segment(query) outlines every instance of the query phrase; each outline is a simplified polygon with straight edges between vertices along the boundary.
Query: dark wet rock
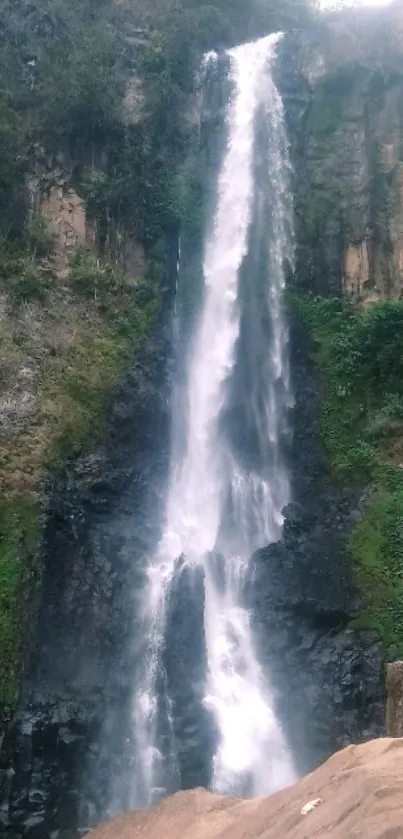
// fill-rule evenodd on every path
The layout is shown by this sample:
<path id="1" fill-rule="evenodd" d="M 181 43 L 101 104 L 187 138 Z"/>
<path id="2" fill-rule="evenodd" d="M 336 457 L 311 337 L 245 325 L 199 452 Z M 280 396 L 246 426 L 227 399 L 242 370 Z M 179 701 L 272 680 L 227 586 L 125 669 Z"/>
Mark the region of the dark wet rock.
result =
<path id="1" fill-rule="evenodd" d="M 102 445 L 90 456 L 72 465 L 49 486 L 49 504 L 42 545 L 43 576 L 36 604 L 36 620 L 27 639 L 25 675 L 22 686 L 20 709 L 4 740 L 0 760 L 0 835 L 14 839 L 72 839 L 106 813 L 111 776 L 125 777 L 125 740 L 130 727 L 131 691 L 138 651 L 131 638 L 136 638 L 137 601 L 144 584 L 144 561 L 158 538 L 163 493 L 167 475 L 169 444 L 169 362 L 171 354 L 171 314 L 177 262 L 177 236 L 168 243 L 166 278 L 161 291 L 162 301 L 160 317 L 154 334 L 117 391 L 109 414 L 108 430 Z"/>
<path id="2" fill-rule="evenodd" d="M 354 630 L 350 624 L 361 606 L 355 589 L 352 561 L 347 549 L 348 537 L 360 511 L 362 500 L 356 492 L 337 484 L 329 473 L 320 444 L 319 428 L 321 388 L 310 362 L 310 343 L 303 327 L 296 322 L 292 324 L 292 358 L 296 403 L 293 413 L 294 439 L 290 462 L 294 501 L 286 507 L 283 540 L 258 552 L 253 558 L 251 583 L 248 588 L 248 599 L 254 613 L 257 639 L 261 659 L 277 700 L 278 711 L 301 772 L 309 771 L 343 745 L 384 734 L 385 711 L 384 656 L 377 633 Z"/>
<path id="3" fill-rule="evenodd" d="M 167 641 L 164 656 L 164 661 L 167 677 L 167 684 L 172 704 L 173 730 L 177 745 L 177 757 L 180 780 L 180 788 L 208 787 L 211 779 L 213 754 L 216 746 L 215 728 L 211 715 L 204 706 L 203 701 L 205 693 L 205 678 L 207 667 L 204 631 L 204 574 L 201 568 L 194 569 L 185 566 L 177 577 L 170 593 L 168 608 L 166 637 Z"/>
<path id="4" fill-rule="evenodd" d="M 3 744 L 0 765 L 0 835 L 7 839 L 74 839 L 107 813 L 111 779 L 117 779 L 121 807 L 130 801 L 131 721 L 131 689 L 143 644 L 138 616 L 145 561 L 158 538 L 168 466 L 170 309 L 177 256 L 177 241 L 168 254 L 167 286 L 157 332 L 117 392 L 110 414 L 105 444 L 52 483 L 43 547 L 44 576 L 38 598 L 36 623 L 29 638 L 21 708 Z M 351 488 L 338 486 L 329 473 L 319 440 L 320 386 L 309 361 L 310 347 L 302 327 L 292 324 L 292 370 L 296 401 L 292 419 L 294 434 L 289 459 L 292 482 L 292 503 L 286 508 L 283 540 L 255 554 L 247 595 L 254 614 L 259 655 L 278 701 L 278 710 L 301 771 L 311 768 L 343 744 L 383 733 L 384 700 L 382 651 L 375 634 L 353 630 L 350 623 L 359 610 L 350 559 L 346 546 L 351 527 L 360 518 L 363 501 Z M 352 242 L 359 241 L 370 224 L 364 128 L 354 135 L 354 120 L 347 119 L 339 132 L 337 123 L 324 162 L 312 138 L 307 144 L 305 126 L 315 84 L 327 69 L 320 61 L 322 32 L 313 31 L 301 42 L 301 33 L 292 33 L 284 40 L 279 81 L 285 100 L 295 172 L 298 247 L 297 261 L 303 281 L 311 288 L 334 292 L 341 287 L 341 272 Z M 215 736 L 210 717 L 202 706 L 206 662 L 202 630 L 203 579 L 184 570 L 174 587 L 168 609 L 167 645 L 164 653 L 165 675 L 173 699 L 173 721 L 181 786 L 206 784 Z M 227 97 L 217 77 L 203 118 L 199 170 L 213 183 L 221 151 L 221 126 Z M 178 301 L 186 315 L 185 333 L 191 331 L 201 291 L 199 253 L 183 239 L 182 268 L 188 298 Z M 329 191 L 331 206 L 322 237 L 315 233 L 314 244 L 303 237 L 312 182 L 320 193 Z M 339 193 L 330 192 L 328 168 L 338 174 L 340 163 L 349 231 L 340 214 Z M 390 125 L 382 119 L 380 139 L 385 147 Z M 347 161 L 351 137 L 355 138 L 354 152 Z M 220 576 L 220 558 L 215 558 L 214 574 Z M 170 733 L 163 728 L 161 736 L 169 746 Z"/>

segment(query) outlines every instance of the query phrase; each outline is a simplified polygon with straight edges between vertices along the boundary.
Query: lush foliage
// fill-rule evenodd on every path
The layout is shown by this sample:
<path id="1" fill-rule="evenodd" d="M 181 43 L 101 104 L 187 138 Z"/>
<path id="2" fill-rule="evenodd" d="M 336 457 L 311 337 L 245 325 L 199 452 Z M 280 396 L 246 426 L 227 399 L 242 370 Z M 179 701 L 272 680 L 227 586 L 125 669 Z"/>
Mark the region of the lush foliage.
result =
<path id="1" fill-rule="evenodd" d="M 72 260 L 70 272 L 71 284 L 80 301 L 83 297 L 92 300 L 92 323 L 90 328 L 83 323 L 79 339 L 62 354 L 49 358 L 44 368 L 41 383 L 43 398 L 49 407 L 56 430 L 47 454 L 47 464 L 52 470 L 65 463 L 68 458 L 75 457 L 87 449 L 104 429 L 111 392 L 121 380 L 135 352 L 149 334 L 158 311 L 159 297 L 157 284 L 151 281 L 134 283 L 117 268 L 107 263 L 100 264 L 91 254 L 83 250 L 78 250 Z"/>
<path id="2" fill-rule="evenodd" d="M 36 300 L 44 302 L 46 298 L 49 285 L 49 272 L 45 261 L 53 246 L 53 236 L 48 230 L 43 221 L 36 220 L 26 233 L 22 230 L 17 240 L 4 236 L 0 237 L 0 289 L 6 293 L 8 301 L 12 306 L 17 307 L 22 304 Z"/>
<path id="3" fill-rule="evenodd" d="M 142 235 L 146 243 L 154 242 L 166 227 L 179 221 L 185 197 L 181 188 L 181 164 L 189 138 L 190 127 L 185 117 L 201 52 L 206 49 L 247 39 L 302 22 L 310 12 L 310 0 L 283 0 L 280 9 L 277 0 L 219 0 L 204 4 L 191 0 L 138 0 L 117 4 L 112 0 L 95 3 L 91 0 L 31 0 L 4 0 L 0 12 L 0 140 L 2 151 L 0 166 L 0 202 L 9 206 L 11 191 L 16 202 L 15 229 L 22 225 L 17 211 L 24 176 L 39 145 L 46 153 L 66 151 L 75 164 L 76 178 L 92 209 L 108 218 L 124 219 Z M 122 119 L 126 81 L 133 72 L 141 81 L 142 91 L 141 118 L 126 122 Z M 145 29 L 136 47 L 129 47 L 124 36 L 124 18 Z"/>
<path id="4" fill-rule="evenodd" d="M 0 707 L 13 708 L 18 692 L 21 633 L 21 606 L 22 586 L 30 564 L 28 559 L 35 552 L 37 533 L 37 517 L 38 513 L 35 503 L 28 497 L 12 497 L 0 503 L 0 635 L 1 643 L 0 666 Z"/>
<path id="5" fill-rule="evenodd" d="M 403 652 L 403 486 L 394 492 L 381 489 L 371 504 L 363 521 L 359 523 L 351 538 L 351 550 L 356 562 L 358 583 L 365 600 L 366 608 L 354 622 L 358 628 L 376 628 L 391 659 L 400 658 Z"/>
<path id="6" fill-rule="evenodd" d="M 294 302 L 314 338 L 316 362 L 323 375 L 324 400 L 321 427 L 321 435 L 334 473 L 342 480 L 371 487 L 372 500 L 351 539 L 351 550 L 356 560 L 357 578 L 368 607 L 357 623 L 378 628 L 389 655 L 403 654 L 403 332 L 403 301 L 378 303 L 365 310 L 358 303 L 337 299 L 314 298 L 300 295 Z"/>
<path id="7" fill-rule="evenodd" d="M 23 593 L 26 589 L 26 558 L 35 551 L 37 512 L 35 501 L 45 468 L 54 471 L 87 450 L 103 430 L 111 393 L 130 364 L 133 354 L 148 334 L 159 307 L 158 286 L 163 235 L 183 221 L 196 238 L 201 229 L 201 176 L 185 171 L 183 165 L 193 129 L 188 111 L 201 51 L 241 41 L 303 21 L 308 14 L 309 0 L 269 0 L 214 0 L 201 4 L 196 0 L 69 0 L 2 0 L 0 14 L 0 290 L 6 304 L 0 343 L 3 364 L 1 384 L 7 393 L 11 381 L 17 381 L 14 416 L 3 434 L 0 456 L 1 505 L 0 520 L 0 706 L 13 705 L 17 694 Z M 52 264 L 53 239 L 43 222 L 28 223 L 28 177 L 46 171 L 49 187 L 59 171 L 84 199 L 96 232 L 99 260 L 85 250 L 77 250 L 70 263 L 70 276 L 56 277 Z M 127 231 L 144 244 L 147 258 L 147 280 L 136 282 L 124 275 L 118 243 Z M 127 106 L 127 80 L 137 83 L 139 96 Z M 133 45 L 125 34 L 125 23 L 143 30 Z"/>

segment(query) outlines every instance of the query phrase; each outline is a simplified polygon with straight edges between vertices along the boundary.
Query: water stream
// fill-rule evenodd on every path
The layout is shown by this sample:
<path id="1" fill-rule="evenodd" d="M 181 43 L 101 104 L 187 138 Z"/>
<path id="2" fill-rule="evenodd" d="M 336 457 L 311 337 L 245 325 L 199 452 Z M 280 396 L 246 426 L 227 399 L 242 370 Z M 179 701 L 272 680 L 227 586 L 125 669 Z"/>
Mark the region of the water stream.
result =
<path id="1" fill-rule="evenodd" d="M 233 91 L 226 113 L 227 145 L 219 173 L 215 214 L 205 241 L 203 299 L 188 352 L 185 391 L 187 410 L 173 417 L 174 437 L 181 438 L 180 452 L 173 448 L 163 536 L 149 564 L 142 616 L 146 650 L 133 701 L 133 732 L 137 756 L 132 805 L 151 803 L 166 787 L 167 770 L 174 788 L 177 771 L 169 697 L 162 669 L 167 595 L 180 566 L 203 568 L 205 597 L 204 627 L 207 667 L 204 703 L 213 715 L 219 736 L 211 770 L 211 787 L 219 792 L 243 795 L 268 793 L 293 781 L 293 765 L 276 712 L 268 674 L 263 674 L 255 652 L 251 616 L 244 604 L 244 589 L 253 552 L 280 537 L 283 509 L 289 498 L 289 484 L 281 443 L 287 427 L 287 411 L 292 402 L 287 352 L 288 334 L 282 306 L 286 264 L 292 260 L 291 202 L 288 184 L 289 162 L 283 108 L 272 74 L 279 36 L 271 36 L 236 48 L 228 53 Z M 237 445 L 224 424 L 242 368 L 245 385 L 242 393 L 245 434 L 253 438 L 254 457 L 243 456 L 242 445 Z M 162 703 L 166 721 L 166 753 L 162 754 L 157 735 Z M 259 354 L 247 352 L 254 340 L 260 344 Z"/>

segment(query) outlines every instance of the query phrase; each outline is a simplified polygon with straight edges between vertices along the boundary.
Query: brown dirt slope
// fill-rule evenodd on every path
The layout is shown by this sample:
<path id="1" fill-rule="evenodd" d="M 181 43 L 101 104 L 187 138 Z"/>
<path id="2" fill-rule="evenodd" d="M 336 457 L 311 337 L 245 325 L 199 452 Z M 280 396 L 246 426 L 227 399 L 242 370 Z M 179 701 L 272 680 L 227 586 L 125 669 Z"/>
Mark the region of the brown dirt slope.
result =
<path id="1" fill-rule="evenodd" d="M 207 839 L 316 839 L 321 836 L 330 839 L 403 839 L 403 739 L 381 739 L 359 746 L 351 746 L 333 756 L 327 763 L 292 787 L 268 798 L 242 801 L 216 796 L 203 790 L 183 792 L 163 801 L 154 809 L 125 815 L 91 833 L 91 839 Z M 303 807 L 314 799 L 322 799 L 320 803 L 305 816 L 301 812 Z"/>

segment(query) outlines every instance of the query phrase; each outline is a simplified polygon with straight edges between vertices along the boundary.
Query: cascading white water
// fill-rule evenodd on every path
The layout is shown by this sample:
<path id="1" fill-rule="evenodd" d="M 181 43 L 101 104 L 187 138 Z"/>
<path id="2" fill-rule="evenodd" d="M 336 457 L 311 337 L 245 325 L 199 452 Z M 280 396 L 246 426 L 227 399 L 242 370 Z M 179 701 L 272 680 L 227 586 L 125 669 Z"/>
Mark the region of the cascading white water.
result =
<path id="1" fill-rule="evenodd" d="M 206 242 L 204 262 L 205 293 L 190 349 L 187 373 L 187 418 L 186 439 L 179 459 L 174 452 L 163 535 L 148 570 L 148 586 L 145 594 L 143 623 L 147 644 L 143 670 L 133 703 L 134 737 L 141 773 L 142 803 L 150 803 L 158 785 L 158 767 L 163 757 L 156 747 L 158 704 L 157 687 L 164 636 L 166 599 L 180 557 L 190 566 L 203 566 L 205 577 L 205 637 L 208 667 L 205 703 L 215 716 L 219 737 L 211 782 L 216 791 L 237 794 L 270 792 L 293 781 L 293 765 L 275 711 L 270 688 L 263 675 L 254 648 L 250 616 L 243 604 L 243 592 L 252 552 L 279 538 L 282 524 L 282 510 L 289 498 L 289 485 L 281 454 L 280 440 L 291 400 L 287 353 L 287 330 L 282 311 L 285 260 L 291 257 L 288 156 L 282 103 L 271 74 L 278 36 L 273 36 L 232 49 L 229 54 L 234 89 L 227 113 L 228 142 L 220 172 L 214 221 Z M 261 461 L 256 469 L 242 466 L 233 447 L 221 430 L 220 419 L 227 406 L 228 385 L 234 370 L 241 325 L 239 290 L 241 271 L 250 246 L 250 233 L 259 187 L 255 178 L 256 123 L 263 116 L 267 124 L 267 179 L 273 198 L 270 209 L 270 237 L 263 297 L 268 316 L 266 360 L 259 375 L 259 394 L 251 407 Z"/>

